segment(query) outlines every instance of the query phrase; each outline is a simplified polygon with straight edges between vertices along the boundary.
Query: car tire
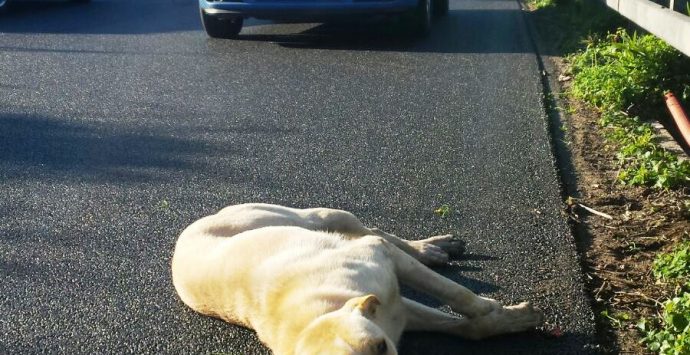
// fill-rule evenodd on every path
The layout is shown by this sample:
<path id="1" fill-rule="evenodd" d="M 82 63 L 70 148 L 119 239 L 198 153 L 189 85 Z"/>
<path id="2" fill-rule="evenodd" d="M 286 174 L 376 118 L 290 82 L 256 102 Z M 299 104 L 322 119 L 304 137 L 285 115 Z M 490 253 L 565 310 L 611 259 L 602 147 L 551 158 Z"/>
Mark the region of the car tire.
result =
<path id="1" fill-rule="evenodd" d="M 449 0 L 434 0 L 434 7 L 433 12 L 434 10 L 434 16 L 440 17 L 443 16 L 447 15 L 449 11 Z"/>
<path id="2" fill-rule="evenodd" d="M 6 12 L 11 3 L 12 0 L 0 0 L 0 13 L 2 13 Z"/>
<path id="3" fill-rule="evenodd" d="M 432 0 L 419 0 L 418 7 L 414 10 L 413 17 L 413 22 L 414 34 L 420 36 L 424 36 L 428 35 L 431 29 L 432 15 Z"/>
<path id="4" fill-rule="evenodd" d="M 237 37 L 243 25 L 243 18 L 239 16 L 227 17 L 218 17 L 220 16 L 205 13 L 203 9 L 200 10 L 201 21 L 204 29 L 209 37 L 214 38 L 232 39 Z"/>

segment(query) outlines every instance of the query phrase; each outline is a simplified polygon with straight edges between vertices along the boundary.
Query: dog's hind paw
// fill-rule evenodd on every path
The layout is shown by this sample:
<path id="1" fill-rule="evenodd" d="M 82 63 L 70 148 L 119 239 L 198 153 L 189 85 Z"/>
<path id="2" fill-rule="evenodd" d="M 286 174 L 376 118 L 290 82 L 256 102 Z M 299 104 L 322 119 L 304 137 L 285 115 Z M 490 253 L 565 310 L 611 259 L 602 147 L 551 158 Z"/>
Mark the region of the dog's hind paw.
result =
<path id="1" fill-rule="evenodd" d="M 524 302 L 517 305 L 507 306 L 499 308 L 485 315 L 475 318 L 469 319 L 472 326 L 466 336 L 472 339 L 482 339 L 501 334 L 521 332 L 533 329 L 543 324 L 544 317 L 541 311 L 535 308 L 528 302 Z"/>
<path id="2" fill-rule="evenodd" d="M 465 301 L 459 304 L 450 304 L 451 308 L 456 312 L 460 313 L 469 318 L 475 318 L 483 316 L 500 311 L 505 308 L 499 301 L 489 298 L 478 296 L 476 296 L 473 301 L 468 303 Z"/>
<path id="3" fill-rule="evenodd" d="M 503 323 L 504 328 L 504 332 L 508 333 L 524 331 L 542 325 L 544 321 L 544 317 L 543 313 L 529 302 L 522 302 L 521 304 L 505 307 L 504 308 L 505 319 Z"/>

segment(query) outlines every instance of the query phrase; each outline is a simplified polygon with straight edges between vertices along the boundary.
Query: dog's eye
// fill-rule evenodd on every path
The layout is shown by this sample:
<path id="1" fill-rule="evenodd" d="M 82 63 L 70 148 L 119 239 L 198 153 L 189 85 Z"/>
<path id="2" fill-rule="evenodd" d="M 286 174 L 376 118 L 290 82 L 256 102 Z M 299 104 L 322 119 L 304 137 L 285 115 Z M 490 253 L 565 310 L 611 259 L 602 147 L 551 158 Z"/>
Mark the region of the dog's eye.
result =
<path id="1" fill-rule="evenodd" d="M 379 354 L 385 354 L 387 351 L 387 344 L 385 340 L 380 340 L 376 345 L 376 353 Z"/>

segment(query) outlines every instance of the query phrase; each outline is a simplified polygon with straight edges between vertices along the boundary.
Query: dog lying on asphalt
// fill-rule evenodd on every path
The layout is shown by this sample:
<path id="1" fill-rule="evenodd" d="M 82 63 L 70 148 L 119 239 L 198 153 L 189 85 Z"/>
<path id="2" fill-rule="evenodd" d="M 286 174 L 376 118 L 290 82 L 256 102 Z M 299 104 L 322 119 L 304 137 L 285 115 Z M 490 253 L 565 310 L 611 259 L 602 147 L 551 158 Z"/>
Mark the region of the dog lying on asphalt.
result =
<path id="1" fill-rule="evenodd" d="M 338 354 L 397 354 L 396 345 L 403 331 L 430 331 L 448 333 L 471 339 L 480 339 L 500 334 L 523 331 L 542 324 L 542 314 L 527 302 L 507 307 L 494 300 L 478 296 L 462 286 L 424 266 L 448 262 L 449 254 L 461 251 L 464 244 L 450 235 L 437 236 L 418 241 L 407 241 L 377 229 L 365 227 L 356 216 L 346 211 L 322 208 L 298 209 L 266 204 L 244 204 L 227 207 L 216 214 L 198 220 L 183 231 L 177 242 L 172 262 L 173 283 L 182 301 L 195 311 L 255 330 L 261 340 L 277 355 Z M 424 292 L 442 301 L 464 316 L 459 318 L 400 296 L 399 282 Z"/>

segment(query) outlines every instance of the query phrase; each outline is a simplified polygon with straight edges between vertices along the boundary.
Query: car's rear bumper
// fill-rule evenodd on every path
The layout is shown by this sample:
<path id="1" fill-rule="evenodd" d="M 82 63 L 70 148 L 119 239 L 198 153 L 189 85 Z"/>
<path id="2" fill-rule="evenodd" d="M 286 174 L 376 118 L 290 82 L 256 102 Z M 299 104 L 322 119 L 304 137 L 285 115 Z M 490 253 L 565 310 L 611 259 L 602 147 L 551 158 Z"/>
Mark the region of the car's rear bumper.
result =
<path id="1" fill-rule="evenodd" d="M 417 0 L 376 0 L 372 1 L 364 0 L 329 1 L 319 0 L 310 1 L 300 0 L 296 1 L 280 0 L 253 0 L 215 1 L 199 0 L 200 7 L 205 13 L 221 15 L 251 17 L 270 19 L 298 19 L 313 20 L 343 16 L 360 15 L 374 16 L 379 15 L 399 14 L 414 9 L 417 4 Z"/>

